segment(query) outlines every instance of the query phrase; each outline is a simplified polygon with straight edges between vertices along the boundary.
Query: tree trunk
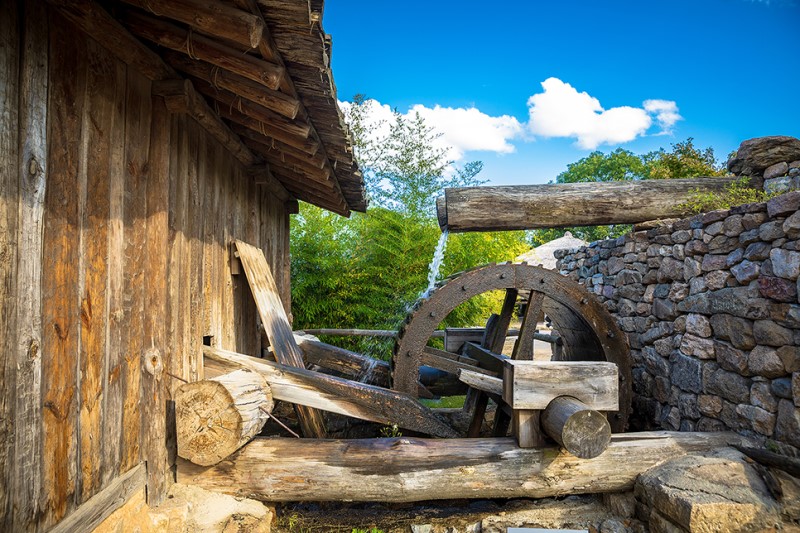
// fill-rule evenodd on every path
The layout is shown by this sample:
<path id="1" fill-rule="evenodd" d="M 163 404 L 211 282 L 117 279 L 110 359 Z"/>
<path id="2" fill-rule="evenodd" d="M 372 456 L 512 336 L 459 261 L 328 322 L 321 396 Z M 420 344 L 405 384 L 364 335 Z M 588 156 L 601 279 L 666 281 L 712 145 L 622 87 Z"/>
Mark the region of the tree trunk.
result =
<path id="1" fill-rule="evenodd" d="M 378 501 L 405 502 L 429 500 L 471 498 L 540 498 L 571 494 L 631 491 L 638 475 L 652 467 L 665 461 L 688 453 L 712 450 L 733 443 L 742 443 L 744 438 L 732 433 L 646 432 L 648 433 L 614 435 L 607 451 L 595 459 L 583 460 L 561 452 L 555 447 L 521 449 L 512 438 L 427 440 L 403 437 L 387 439 L 335 440 L 259 438 L 245 446 L 239 453 L 217 466 L 203 469 L 181 460 L 178 465 L 178 482 L 197 485 L 205 489 L 268 501 Z"/>
<path id="2" fill-rule="evenodd" d="M 177 389 L 175 400 L 178 455 L 196 464 L 206 466 L 215 464 L 232 454 L 260 432 L 266 422 L 274 404 L 270 388 L 262 376 L 251 370 L 241 369 L 218 377 L 182 385 Z"/>
<path id="3" fill-rule="evenodd" d="M 692 191 L 719 192 L 735 180 L 735 176 L 686 179 L 540 185 L 452 188 L 445 189 L 445 196 L 437 199 L 437 213 L 440 226 L 454 232 L 511 230 L 577 226 L 639 223 L 652 220 L 687 216 L 692 213 L 683 205 L 692 197 Z"/>

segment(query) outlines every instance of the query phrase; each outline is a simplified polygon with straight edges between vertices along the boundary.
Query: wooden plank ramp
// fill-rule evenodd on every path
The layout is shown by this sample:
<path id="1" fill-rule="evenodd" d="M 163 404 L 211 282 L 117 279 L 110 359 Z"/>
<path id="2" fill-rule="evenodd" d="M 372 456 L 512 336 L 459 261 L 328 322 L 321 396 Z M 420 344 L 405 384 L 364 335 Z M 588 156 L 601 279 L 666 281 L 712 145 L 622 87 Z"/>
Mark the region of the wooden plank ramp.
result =
<path id="1" fill-rule="evenodd" d="M 263 251 L 249 244 L 236 240 L 235 247 L 253 295 L 262 322 L 278 362 L 284 365 L 301 369 L 305 369 L 303 353 L 296 343 L 282 300 L 270 268 Z M 314 409 L 300 403 L 296 403 L 296 410 L 305 436 L 323 438 L 326 432 L 322 415 Z"/>
<path id="2" fill-rule="evenodd" d="M 401 428 L 439 437 L 458 437 L 457 433 L 429 409 L 407 394 L 371 385 L 280 364 L 265 360 L 210 347 L 204 346 L 206 378 L 212 378 L 242 368 L 248 368 L 261 374 L 270 386 L 274 399 L 388 425 L 396 424 Z"/>

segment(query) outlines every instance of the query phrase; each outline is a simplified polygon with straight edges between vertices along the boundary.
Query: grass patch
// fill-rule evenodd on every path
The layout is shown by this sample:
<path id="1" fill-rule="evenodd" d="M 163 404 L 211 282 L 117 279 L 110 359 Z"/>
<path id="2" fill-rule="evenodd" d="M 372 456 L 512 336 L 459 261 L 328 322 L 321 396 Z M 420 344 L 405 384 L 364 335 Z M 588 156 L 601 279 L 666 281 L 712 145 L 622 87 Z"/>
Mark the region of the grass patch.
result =
<path id="1" fill-rule="evenodd" d="M 443 397 L 436 399 L 420 399 L 420 403 L 430 408 L 463 408 L 466 397 L 465 395 Z"/>

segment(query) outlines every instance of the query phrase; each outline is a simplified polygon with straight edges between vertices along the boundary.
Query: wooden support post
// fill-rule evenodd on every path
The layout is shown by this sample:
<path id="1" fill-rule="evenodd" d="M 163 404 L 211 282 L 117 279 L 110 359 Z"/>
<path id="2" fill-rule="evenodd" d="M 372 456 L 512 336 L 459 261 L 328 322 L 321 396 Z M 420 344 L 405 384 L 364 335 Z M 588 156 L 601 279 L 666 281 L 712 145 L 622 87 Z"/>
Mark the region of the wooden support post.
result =
<path id="1" fill-rule="evenodd" d="M 694 191 L 720 192 L 738 178 L 734 176 L 721 177 L 704 177 L 688 179 L 652 180 L 619 182 L 453 188 L 446 189 L 444 200 L 437 201 L 437 213 L 440 226 L 454 232 L 515 230 L 585 225 L 628 224 L 666 218 L 682 217 L 691 214 L 686 206 Z"/>
<path id="2" fill-rule="evenodd" d="M 178 481 L 211 490 L 268 501 L 361 501 L 402 502 L 470 498 L 539 498 L 575 494 L 592 494 L 632 490 L 636 479 L 641 473 L 667 460 L 695 452 L 704 452 L 746 442 L 744 437 L 730 433 L 647 432 L 613 436 L 607 451 L 593 460 L 578 459 L 554 447 L 522 449 L 511 438 L 469 439 L 418 439 L 405 437 L 388 439 L 334 440 L 259 438 L 250 443 L 228 461 L 210 468 L 202 468 L 185 461 L 178 463 Z"/>
<path id="3" fill-rule="evenodd" d="M 522 448 L 530 448 L 545 446 L 545 439 L 540 426 L 541 410 L 533 410 L 515 409 L 513 412 L 513 432 L 517 439 L 518 445 Z"/>
<path id="4" fill-rule="evenodd" d="M 241 369 L 216 377 L 182 385 L 177 389 L 175 397 L 178 455 L 198 465 L 207 466 L 215 464 L 233 453 L 260 433 L 274 405 L 271 390 L 262 376 L 253 370 Z"/>
<path id="5" fill-rule="evenodd" d="M 590 459 L 598 456 L 605 451 L 611 441 L 611 429 L 606 417 L 597 411 L 588 408 L 585 404 L 574 398 L 566 396 L 554 398 L 541 415 L 541 426 L 545 433 L 572 454 L 583 459 Z"/>

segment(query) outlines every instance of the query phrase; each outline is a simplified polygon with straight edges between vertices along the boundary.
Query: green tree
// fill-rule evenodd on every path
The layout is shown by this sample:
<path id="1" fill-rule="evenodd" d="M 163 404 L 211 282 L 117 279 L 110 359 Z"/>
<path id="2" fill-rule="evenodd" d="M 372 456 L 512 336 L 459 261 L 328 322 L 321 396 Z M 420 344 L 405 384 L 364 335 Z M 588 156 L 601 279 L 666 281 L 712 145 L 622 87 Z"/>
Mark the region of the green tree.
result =
<path id="1" fill-rule="evenodd" d="M 713 148 L 702 149 L 695 146 L 693 138 L 688 139 L 671 145 L 671 151 L 661 149 L 641 155 L 637 155 L 627 150 L 619 149 L 607 154 L 596 151 L 574 163 L 568 165 L 566 170 L 557 176 L 556 183 L 626 181 L 652 179 L 672 179 L 724 175 L 725 171 L 724 166 L 716 159 Z M 630 231 L 631 225 L 612 225 L 608 226 L 578 227 L 538 230 L 530 232 L 529 237 L 531 243 L 536 246 L 562 236 L 567 230 L 577 237 L 589 241 L 618 237 Z"/>

